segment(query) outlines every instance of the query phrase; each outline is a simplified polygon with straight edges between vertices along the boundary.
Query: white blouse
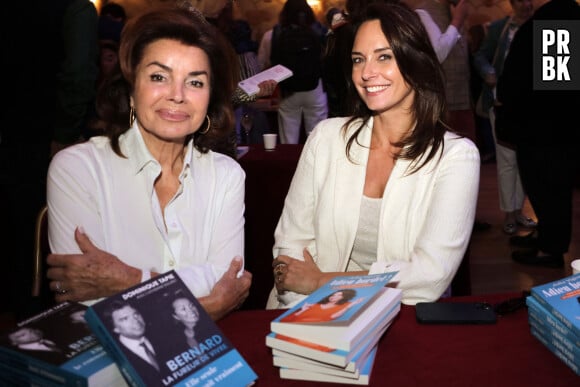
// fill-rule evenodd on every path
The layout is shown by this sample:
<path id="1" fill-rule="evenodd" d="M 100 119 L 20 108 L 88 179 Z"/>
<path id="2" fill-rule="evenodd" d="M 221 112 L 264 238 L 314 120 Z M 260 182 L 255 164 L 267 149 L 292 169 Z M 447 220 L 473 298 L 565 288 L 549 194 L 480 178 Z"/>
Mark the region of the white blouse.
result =
<path id="1" fill-rule="evenodd" d="M 114 255 L 127 264 L 140 269 L 161 272 L 175 269 L 197 298 L 209 294 L 215 284 L 227 270 L 234 256 L 244 256 L 244 172 L 237 162 L 228 156 L 212 152 L 201 154 L 189 143 L 180 179 L 181 187 L 162 212 L 153 185 L 162 168 L 148 150 L 136 125 L 120 137 L 120 147 L 126 159 L 114 154 L 107 137 L 95 137 L 84 143 L 69 147 L 56 154 L 49 167 L 47 189 L 49 243 L 52 252 L 62 254 L 81 253 L 74 239 L 74 228 L 81 226 L 96 246 Z"/>

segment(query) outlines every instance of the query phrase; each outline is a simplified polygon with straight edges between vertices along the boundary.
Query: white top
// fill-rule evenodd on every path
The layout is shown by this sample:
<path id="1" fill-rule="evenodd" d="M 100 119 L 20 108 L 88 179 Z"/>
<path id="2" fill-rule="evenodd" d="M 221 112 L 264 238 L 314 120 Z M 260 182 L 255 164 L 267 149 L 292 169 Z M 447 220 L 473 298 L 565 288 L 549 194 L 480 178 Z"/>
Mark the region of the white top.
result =
<path id="1" fill-rule="evenodd" d="M 462 37 L 456 27 L 450 24 L 444 33 L 443 33 L 426 10 L 419 9 L 414 10 L 419 16 L 429 36 L 432 45 L 440 63 L 442 63 L 447 57 L 451 50 L 459 40 Z"/>
<path id="2" fill-rule="evenodd" d="M 437 300 L 449 286 L 463 258 L 469 242 L 474 221 L 479 187 L 480 161 L 478 148 L 468 139 L 446 132 L 444 139 L 444 149 L 416 173 L 404 175 L 411 162 L 402 159 L 396 162 L 383 194 L 379 217 L 378 242 L 371 272 L 400 271 L 393 281 L 403 292 L 402 302 L 406 304 Z M 303 260 L 302 249 L 306 246 L 323 272 L 345 272 L 353 246 L 359 222 L 373 122 L 372 117 L 358 135 L 360 145 L 355 141 L 351 147 L 352 162 L 347 159 L 345 152 L 346 140 L 340 129 L 348 118 L 330 118 L 319 123 L 307 139 L 285 201 L 283 211 L 275 231 L 274 258 L 280 254 Z M 268 301 L 267 308 L 292 307 L 305 296 L 288 291 L 278 298 L 274 287 Z M 352 126 L 347 136 L 354 131 Z"/>
<path id="3" fill-rule="evenodd" d="M 80 225 L 96 246 L 114 255 L 127 264 L 141 269 L 162 272 L 175 269 L 197 298 L 208 295 L 215 284 L 227 270 L 232 259 L 237 255 L 244 256 L 244 211 L 245 173 L 236 161 L 225 155 L 212 152 L 201 154 L 189 143 L 180 179 L 181 187 L 162 213 L 153 184 L 161 170 L 159 163 L 150 154 L 136 125 L 120 137 L 120 147 L 126 158 L 120 157 L 113 152 L 106 137 L 95 137 L 84 143 L 69 147 L 56 154 L 49 167 L 47 189 L 49 239 L 51 251 L 60 254 L 81 253 L 74 239 L 74 229 Z"/>
<path id="4" fill-rule="evenodd" d="M 350 259 L 347 267 L 347 271 L 359 271 L 363 270 L 368 271 L 375 260 L 377 246 L 379 222 L 379 218 L 382 198 L 371 198 L 363 195 L 361 202 L 361 207 L 358 228 L 356 234 Z"/>

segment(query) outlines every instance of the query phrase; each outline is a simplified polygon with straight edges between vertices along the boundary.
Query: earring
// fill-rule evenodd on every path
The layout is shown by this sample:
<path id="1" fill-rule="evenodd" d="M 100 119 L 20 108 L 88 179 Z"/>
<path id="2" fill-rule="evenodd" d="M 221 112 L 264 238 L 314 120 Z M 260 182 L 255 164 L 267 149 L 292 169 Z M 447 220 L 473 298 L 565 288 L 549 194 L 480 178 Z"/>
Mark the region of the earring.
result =
<path id="1" fill-rule="evenodd" d="M 132 105 L 130 109 L 129 120 L 129 127 L 132 127 L 136 118 L 135 109 Z"/>
<path id="2" fill-rule="evenodd" d="M 200 134 L 205 134 L 210 130 L 211 126 L 211 121 L 209 115 L 206 115 L 207 120 L 208 124 L 207 122 L 207 127 L 202 131 L 200 131 Z"/>

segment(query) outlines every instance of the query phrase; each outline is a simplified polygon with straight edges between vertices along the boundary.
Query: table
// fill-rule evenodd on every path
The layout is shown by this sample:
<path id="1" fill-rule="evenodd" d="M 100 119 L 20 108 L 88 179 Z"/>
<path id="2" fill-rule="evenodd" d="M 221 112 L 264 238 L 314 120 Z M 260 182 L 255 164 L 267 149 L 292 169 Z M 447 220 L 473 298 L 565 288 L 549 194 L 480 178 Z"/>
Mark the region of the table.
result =
<path id="1" fill-rule="evenodd" d="M 268 295 L 273 286 L 273 280 L 271 264 L 272 258 L 272 248 L 274 244 L 274 231 L 282 211 L 284 201 L 303 146 L 299 144 L 278 144 L 275 151 L 265 151 L 262 144 L 251 144 L 248 152 L 239 161 L 246 174 L 245 207 L 245 268 L 252 273 L 253 277 L 250 295 L 242 307 L 246 309 L 261 309 L 265 307 Z"/>
<path id="2" fill-rule="evenodd" d="M 370 386 L 446 386 L 490 387 L 494 386 L 559 387 L 580 385 L 580 378 L 558 358 L 531 335 L 527 320 L 527 312 L 525 308 L 508 315 L 498 318 L 498 323 L 491 325 L 420 325 L 415 320 L 415 307 L 403 305 L 401 311 L 380 342 L 371 378 Z M 255 386 L 294 386 L 321 385 L 325 387 L 345 385 L 280 379 L 277 368 L 272 365 L 272 356 L 269 348 L 265 346 L 265 337 L 269 332 L 269 323 L 283 311 L 277 310 L 239 310 L 217 322 L 225 334 L 259 376 Z M 446 300 L 450 302 L 471 301 L 497 303 L 520 295 L 511 293 L 482 296 L 453 297 Z"/>

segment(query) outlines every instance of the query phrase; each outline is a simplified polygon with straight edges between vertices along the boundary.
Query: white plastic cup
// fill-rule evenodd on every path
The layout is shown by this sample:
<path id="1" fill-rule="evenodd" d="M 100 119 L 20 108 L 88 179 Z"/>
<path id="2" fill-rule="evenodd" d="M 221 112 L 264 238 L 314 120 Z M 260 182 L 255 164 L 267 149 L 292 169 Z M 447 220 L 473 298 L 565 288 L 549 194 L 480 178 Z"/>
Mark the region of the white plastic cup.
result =
<path id="1" fill-rule="evenodd" d="M 576 259 L 571 262 L 572 273 L 575 274 L 576 274 L 580 273 L 580 258 L 578 259 Z"/>
<path id="2" fill-rule="evenodd" d="M 275 150 L 277 142 L 277 134 L 263 134 L 263 138 L 264 146 L 265 150 L 270 151 L 271 151 Z"/>

